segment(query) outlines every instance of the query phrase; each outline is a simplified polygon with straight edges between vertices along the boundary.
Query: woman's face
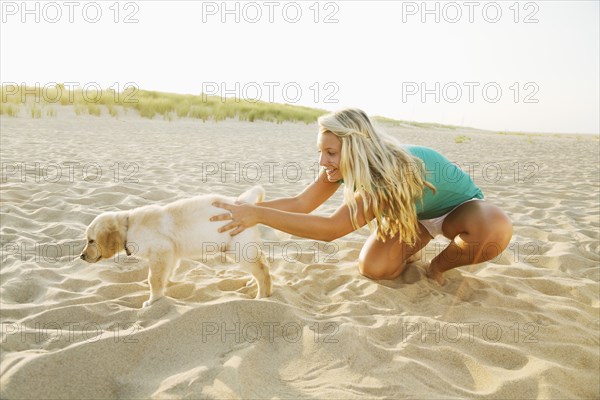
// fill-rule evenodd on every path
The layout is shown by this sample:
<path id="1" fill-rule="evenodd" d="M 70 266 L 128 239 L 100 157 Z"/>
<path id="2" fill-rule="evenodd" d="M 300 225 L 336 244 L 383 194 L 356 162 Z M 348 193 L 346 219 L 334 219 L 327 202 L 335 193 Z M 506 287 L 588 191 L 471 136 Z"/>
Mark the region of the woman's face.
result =
<path id="1" fill-rule="evenodd" d="M 340 165 L 342 142 L 336 135 L 330 132 L 326 132 L 324 133 L 319 133 L 317 140 L 318 151 L 320 155 L 319 160 L 319 165 L 325 168 L 329 182 L 335 182 L 343 178 L 339 169 Z"/>

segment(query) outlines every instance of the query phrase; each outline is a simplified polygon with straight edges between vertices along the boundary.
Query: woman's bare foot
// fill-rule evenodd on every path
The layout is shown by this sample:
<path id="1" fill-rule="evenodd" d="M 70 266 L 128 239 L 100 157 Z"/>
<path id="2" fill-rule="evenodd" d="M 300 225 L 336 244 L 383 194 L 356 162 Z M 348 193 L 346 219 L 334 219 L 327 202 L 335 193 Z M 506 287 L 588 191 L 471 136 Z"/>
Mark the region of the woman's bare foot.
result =
<path id="1" fill-rule="evenodd" d="M 438 285 L 443 286 L 445 283 L 445 279 L 443 275 L 443 272 L 437 270 L 431 262 L 426 271 L 426 274 L 429 279 L 432 280 L 438 284 Z"/>

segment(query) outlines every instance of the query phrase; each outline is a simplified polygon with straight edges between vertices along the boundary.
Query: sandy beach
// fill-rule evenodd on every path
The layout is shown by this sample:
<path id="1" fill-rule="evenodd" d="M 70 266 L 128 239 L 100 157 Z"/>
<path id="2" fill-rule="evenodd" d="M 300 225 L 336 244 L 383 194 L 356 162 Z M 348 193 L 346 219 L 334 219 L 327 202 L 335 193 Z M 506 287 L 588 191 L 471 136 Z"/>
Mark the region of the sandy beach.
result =
<path id="1" fill-rule="evenodd" d="M 102 211 L 123 210 L 209 193 L 237 196 L 252 185 L 262 184 L 268 199 L 298 194 L 317 174 L 316 124 L 224 121 L 218 123 L 187 119 L 145 119 L 131 113 L 117 117 L 77 115 L 65 106 L 55 118 L 1 117 L 1 243 L 0 296 L 1 318 L 0 395 L 1 399 L 281 398 L 467 398 L 538 399 L 597 398 L 600 391 L 599 295 L 600 273 L 600 148 L 597 136 L 508 135 L 469 129 L 437 129 L 384 125 L 387 132 L 408 143 L 432 147 L 469 172 L 488 200 L 504 209 L 515 223 L 510 247 L 493 261 L 446 272 L 447 285 L 439 288 L 426 278 L 424 267 L 449 241 L 440 237 L 432 240 L 398 280 L 376 282 L 359 275 L 356 259 L 369 231 L 365 228 L 330 243 L 310 241 L 260 226 L 273 277 L 273 296 L 255 301 L 256 284 L 231 261 L 218 256 L 183 261 L 173 276 L 165 298 L 145 310 L 140 308 L 149 295 L 146 261 L 121 256 L 92 265 L 79 259 L 86 226 Z M 340 206 L 341 190 L 315 212 L 326 215 Z"/>

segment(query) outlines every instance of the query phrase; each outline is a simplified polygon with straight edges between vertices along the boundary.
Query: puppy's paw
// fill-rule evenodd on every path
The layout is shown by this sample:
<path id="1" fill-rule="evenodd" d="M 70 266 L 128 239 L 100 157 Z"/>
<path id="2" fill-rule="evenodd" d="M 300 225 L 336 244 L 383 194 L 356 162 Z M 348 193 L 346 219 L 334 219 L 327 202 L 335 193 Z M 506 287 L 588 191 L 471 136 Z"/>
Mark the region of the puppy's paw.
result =
<path id="1" fill-rule="evenodd" d="M 148 307 L 160 299 L 161 298 L 152 298 L 151 296 L 151 298 L 143 303 L 142 308 L 146 308 Z"/>
<path id="2" fill-rule="evenodd" d="M 255 299 L 258 299 L 270 297 L 272 294 L 272 287 L 269 281 L 269 284 L 261 286 L 257 292 Z"/>

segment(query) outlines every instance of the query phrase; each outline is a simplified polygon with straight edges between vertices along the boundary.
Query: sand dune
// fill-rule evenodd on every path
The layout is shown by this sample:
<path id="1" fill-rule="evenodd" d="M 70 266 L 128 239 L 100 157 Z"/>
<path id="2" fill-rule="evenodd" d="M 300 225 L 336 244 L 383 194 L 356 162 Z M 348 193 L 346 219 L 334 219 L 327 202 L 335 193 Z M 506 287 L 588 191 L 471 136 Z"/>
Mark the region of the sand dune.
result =
<path id="1" fill-rule="evenodd" d="M 175 272 L 165 298 L 148 309 L 139 309 L 149 295 L 145 261 L 124 257 L 91 265 L 78 259 L 85 227 L 99 212 L 167 202 L 203 193 L 237 194 L 257 183 L 264 185 L 268 198 L 295 195 L 316 174 L 316 125 L 292 124 L 147 120 L 131 115 L 118 118 L 75 116 L 66 109 L 53 119 L 1 118 L 2 173 L 1 206 L 2 227 L 0 397 L 8 399 L 43 398 L 503 398 L 597 398 L 600 392 L 599 371 L 600 194 L 599 143 L 596 137 L 511 136 L 473 130 L 432 130 L 389 126 L 387 130 L 405 142 L 434 147 L 470 172 L 489 200 L 505 209 L 514 221 L 514 236 L 508 249 L 494 261 L 447 272 L 447 286 L 437 287 L 424 278 L 424 265 L 449 242 L 441 238 L 434 239 L 398 280 L 375 282 L 359 275 L 356 259 L 369 230 L 363 229 L 331 243 L 315 242 L 261 227 L 274 279 L 274 296 L 255 301 L 256 286 L 233 263 L 214 256 L 198 261 L 185 260 Z M 341 203 L 341 191 L 316 212 L 331 212 Z M 467 135 L 472 140 L 456 144 L 457 135 Z"/>

